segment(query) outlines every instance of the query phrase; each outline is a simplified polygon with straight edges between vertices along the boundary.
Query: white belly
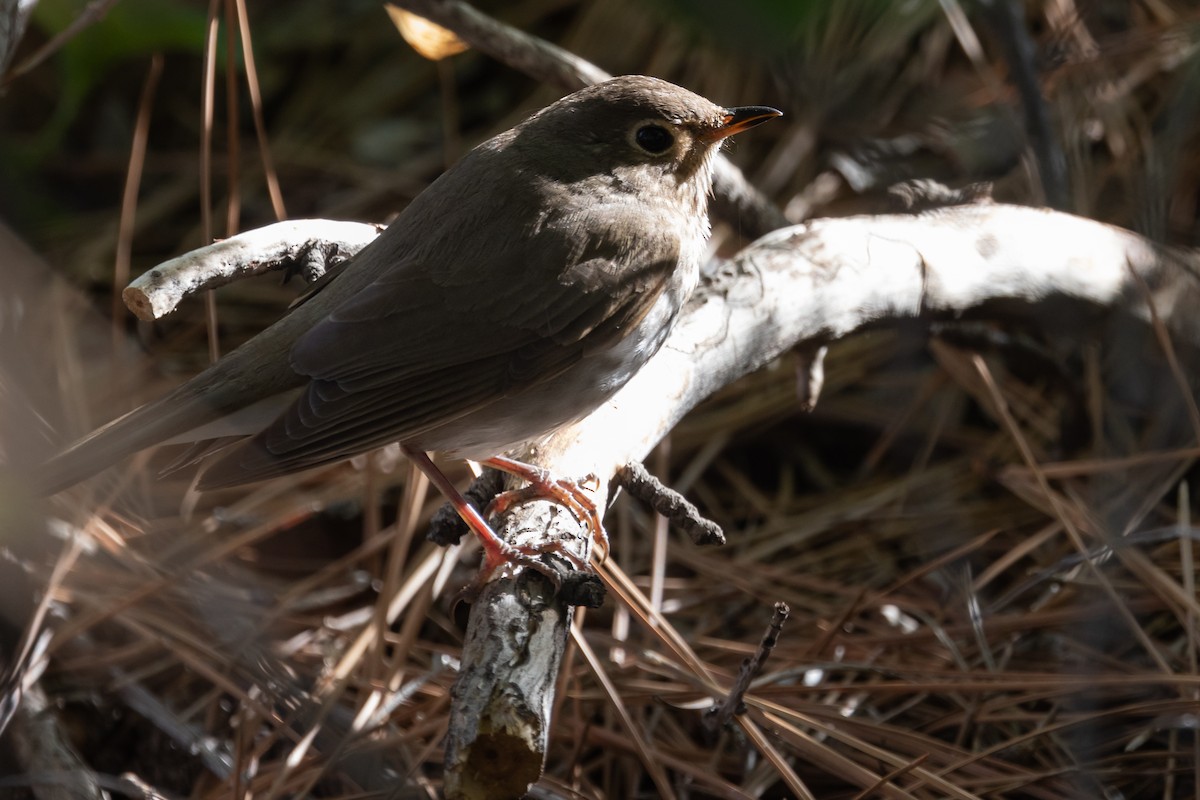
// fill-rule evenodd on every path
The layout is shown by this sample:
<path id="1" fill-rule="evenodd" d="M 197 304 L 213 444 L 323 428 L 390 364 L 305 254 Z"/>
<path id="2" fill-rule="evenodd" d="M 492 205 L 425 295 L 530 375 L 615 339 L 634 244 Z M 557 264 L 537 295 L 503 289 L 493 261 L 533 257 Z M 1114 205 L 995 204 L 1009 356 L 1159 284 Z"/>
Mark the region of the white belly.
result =
<path id="1" fill-rule="evenodd" d="M 673 287 L 663 293 L 636 330 L 612 348 L 589 355 L 555 378 L 538 384 L 522 392 L 499 398 L 493 403 L 425 434 L 408 445 L 477 460 L 501 454 L 519 444 L 541 438 L 564 425 L 582 418 L 611 397 L 659 350 L 669 333 L 682 302 L 694 288 L 694 276 L 689 285 Z"/>

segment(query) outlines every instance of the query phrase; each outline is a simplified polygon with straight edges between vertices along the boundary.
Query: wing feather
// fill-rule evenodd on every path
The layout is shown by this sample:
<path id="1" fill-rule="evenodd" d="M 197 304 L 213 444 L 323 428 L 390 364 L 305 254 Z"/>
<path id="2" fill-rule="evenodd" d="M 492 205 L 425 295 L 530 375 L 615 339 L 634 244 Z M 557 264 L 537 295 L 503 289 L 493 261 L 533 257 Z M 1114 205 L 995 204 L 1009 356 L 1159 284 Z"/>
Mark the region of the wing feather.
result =
<path id="1" fill-rule="evenodd" d="M 271 426 L 218 460 L 204 475 L 200 488 L 212 488 L 263 479 L 336 461 L 391 442 L 410 440 L 509 395 L 554 378 L 589 353 L 611 347 L 633 331 L 665 289 L 678 261 L 678 244 L 665 238 L 629 247 L 591 245 L 568 273 L 561 269 L 531 292 L 528 280 L 518 280 L 522 265 L 491 266 L 473 287 L 450 290 L 438 284 L 438 273 L 418 263 L 403 263 L 363 289 L 308 331 L 291 351 L 292 368 L 311 379 L 299 398 Z M 464 314 L 463 296 L 479 300 Z M 516 252 L 500 252 L 500 258 L 517 256 Z"/>

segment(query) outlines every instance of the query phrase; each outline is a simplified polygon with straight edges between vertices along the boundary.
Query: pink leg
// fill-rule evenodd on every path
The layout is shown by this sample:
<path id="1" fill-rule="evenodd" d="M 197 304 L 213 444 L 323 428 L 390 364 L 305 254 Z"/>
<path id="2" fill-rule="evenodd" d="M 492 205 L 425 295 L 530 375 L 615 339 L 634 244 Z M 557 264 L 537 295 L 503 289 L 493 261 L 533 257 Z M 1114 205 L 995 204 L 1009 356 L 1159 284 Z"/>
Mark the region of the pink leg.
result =
<path id="1" fill-rule="evenodd" d="M 552 573 L 548 573 L 546 566 L 500 539 L 480 513 L 466 501 L 462 495 L 436 466 L 425 452 L 401 445 L 403 452 L 430 480 L 447 499 L 458 514 L 479 539 L 484 549 L 484 563 L 476 585 L 482 585 L 496 569 L 510 563 L 520 563 L 538 570 L 554 579 Z"/>

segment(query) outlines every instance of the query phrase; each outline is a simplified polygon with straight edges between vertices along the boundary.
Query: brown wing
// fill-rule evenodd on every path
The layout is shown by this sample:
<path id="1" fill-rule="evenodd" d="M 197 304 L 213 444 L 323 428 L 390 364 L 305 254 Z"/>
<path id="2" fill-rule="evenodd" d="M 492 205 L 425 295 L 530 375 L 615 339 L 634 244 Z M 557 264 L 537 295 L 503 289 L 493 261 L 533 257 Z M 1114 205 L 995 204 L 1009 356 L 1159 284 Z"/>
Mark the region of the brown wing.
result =
<path id="1" fill-rule="evenodd" d="M 531 286 L 525 265 L 498 265 L 494 259 L 471 286 L 445 286 L 445 274 L 461 280 L 462 270 L 439 274 L 413 263 L 398 266 L 364 289 L 308 332 L 292 350 L 292 368 L 312 379 L 305 392 L 274 424 L 208 469 L 200 488 L 212 488 L 263 479 L 335 461 L 392 442 L 410 439 L 537 382 L 551 380 L 589 351 L 610 347 L 634 329 L 660 296 L 678 262 L 677 241 L 658 234 L 631 245 L 588 246 L 574 267 Z M 513 258 L 525 255 L 514 248 L 495 256 Z M 564 264 L 572 255 L 564 249 L 557 263 Z"/>

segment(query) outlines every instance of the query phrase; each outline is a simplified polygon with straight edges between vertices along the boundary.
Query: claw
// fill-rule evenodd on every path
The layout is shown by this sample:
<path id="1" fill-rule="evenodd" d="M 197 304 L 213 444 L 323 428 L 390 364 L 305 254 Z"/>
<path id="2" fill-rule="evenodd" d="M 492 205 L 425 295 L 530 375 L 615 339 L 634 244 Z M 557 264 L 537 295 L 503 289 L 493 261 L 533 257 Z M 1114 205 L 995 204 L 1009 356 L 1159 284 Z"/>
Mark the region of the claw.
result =
<path id="1" fill-rule="evenodd" d="M 539 498 L 550 499 L 566 507 L 583 523 L 589 527 L 601 562 L 607 558 L 609 550 L 608 540 L 596 505 L 583 489 L 581 483 L 594 482 L 598 486 L 599 478 L 591 473 L 580 481 L 553 478 L 545 469 L 504 457 L 486 459 L 483 464 L 526 480 L 531 486 L 498 495 L 493 501 L 497 508 L 507 508 L 524 500 Z"/>

